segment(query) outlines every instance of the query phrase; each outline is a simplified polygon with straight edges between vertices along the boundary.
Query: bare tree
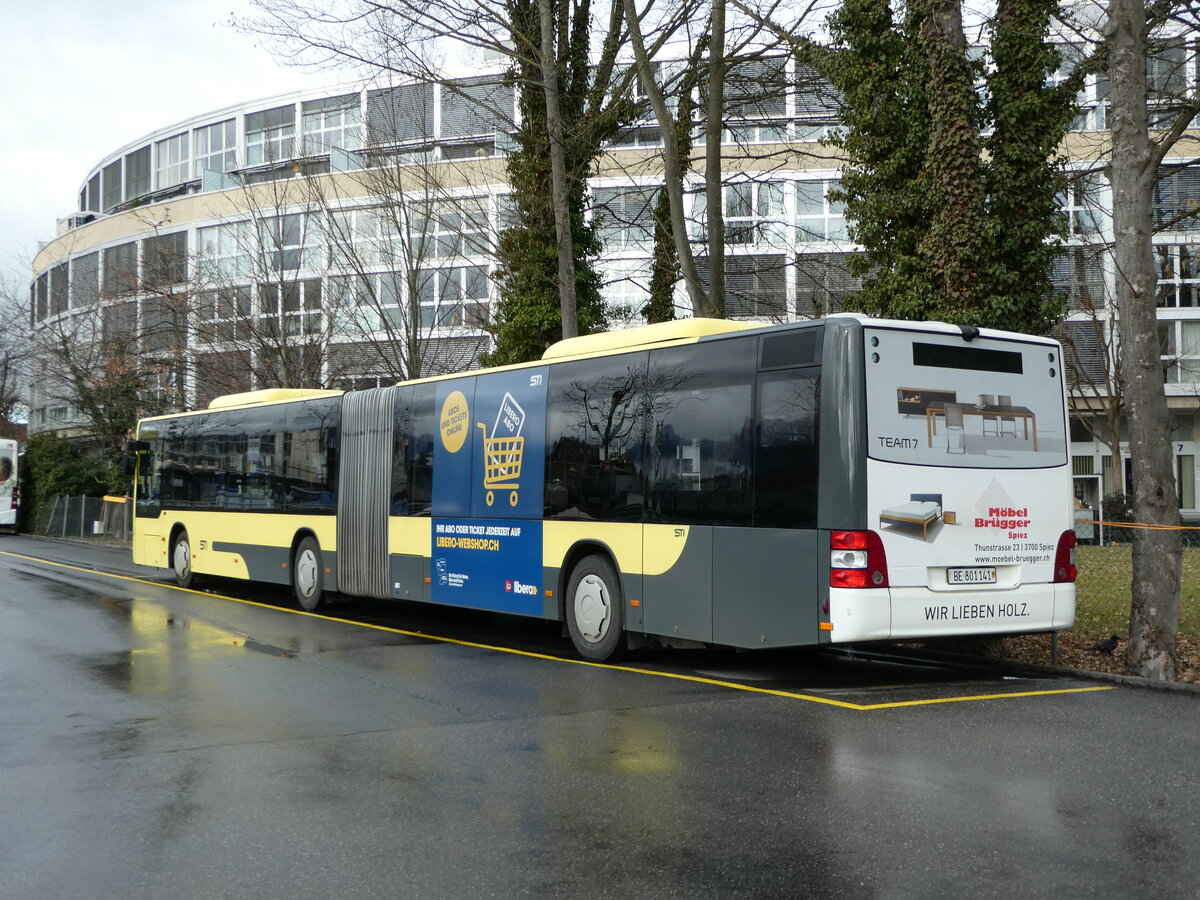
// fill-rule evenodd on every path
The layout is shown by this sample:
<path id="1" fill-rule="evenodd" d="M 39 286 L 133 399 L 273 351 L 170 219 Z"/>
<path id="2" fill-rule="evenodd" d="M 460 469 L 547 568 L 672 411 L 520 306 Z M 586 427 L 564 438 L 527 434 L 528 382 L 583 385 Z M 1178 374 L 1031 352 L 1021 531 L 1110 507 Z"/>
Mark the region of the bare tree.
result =
<path id="1" fill-rule="evenodd" d="M 19 289 L 12 279 L 5 277 L 0 282 L 0 436 L 10 437 L 15 434 L 15 425 L 20 419 L 26 408 L 24 398 L 28 375 L 30 322 L 28 306 L 24 299 L 27 295 L 27 289 L 22 285 Z"/>
<path id="2" fill-rule="evenodd" d="M 1151 89 L 1170 87 L 1170 81 L 1153 85 L 1147 78 L 1148 62 L 1155 57 L 1151 38 L 1173 23 L 1196 28 L 1190 4 L 1164 2 L 1150 6 L 1133 0 L 1111 0 L 1104 30 L 1112 89 L 1112 158 L 1110 174 L 1113 191 L 1114 258 L 1123 391 L 1128 407 L 1135 519 L 1148 527 L 1134 533 L 1129 665 L 1133 673 L 1160 680 L 1175 680 L 1181 565 L 1180 521 L 1157 323 L 1157 282 L 1153 245 L 1153 196 L 1162 160 L 1190 126 L 1200 108 L 1200 95 L 1166 96 L 1159 90 L 1152 129 Z"/>

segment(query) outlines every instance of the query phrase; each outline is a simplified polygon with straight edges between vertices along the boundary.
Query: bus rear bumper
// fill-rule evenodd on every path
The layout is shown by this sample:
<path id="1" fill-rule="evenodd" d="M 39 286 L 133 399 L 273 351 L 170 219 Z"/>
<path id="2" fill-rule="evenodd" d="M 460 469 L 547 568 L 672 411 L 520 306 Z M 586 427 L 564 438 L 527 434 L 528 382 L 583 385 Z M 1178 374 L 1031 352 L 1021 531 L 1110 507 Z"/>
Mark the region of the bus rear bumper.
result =
<path id="1" fill-rule="evenodd" d="M 830 588 L 830 640 L 835 643 L 871 640 L 892 640 L 964 635 L 1012 634 L 1061 630 L 1073 626 L 1075 616 L 1075 585 L 1070 583 L 1052 584 L 1026 584 L 1015 590 L 987 591 L 933 591 L 926 588 L 854 589 Z"/>

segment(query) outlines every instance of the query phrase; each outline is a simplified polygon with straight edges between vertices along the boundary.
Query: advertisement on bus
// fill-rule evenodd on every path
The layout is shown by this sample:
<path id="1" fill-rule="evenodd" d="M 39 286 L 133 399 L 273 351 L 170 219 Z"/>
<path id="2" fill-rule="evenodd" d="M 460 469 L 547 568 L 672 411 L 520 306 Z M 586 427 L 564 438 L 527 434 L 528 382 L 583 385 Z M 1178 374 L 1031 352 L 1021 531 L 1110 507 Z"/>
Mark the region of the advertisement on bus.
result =
<path id="1" fill-rule="evenodd" d="M 547 369 L 538 368 L 494 375 L 488 379 L 466 378 L 441 384 L 437 399 L 439 434 L 434 450 L 433 560 L 432 593 L 435 602 L 529 614 L 542 613 L 542 530 Z"/>
<path id="2" fill-rule="evenodd" d="M 959 334 L 916 333 L 904 330 L 866 329 L 868 516 L 884 544 L 893 599 L 891 636 L 941 630 L 1040 630 L 1055 623 L 1053 572 L 1058 541 L 1071 524 L 1069 480 L 1062 475 L 1068 458 L 1060 350 L 1057 345 L 977 338 L 968 342 Z M 1043 582 L 1048 588 L 1013 601 L 1005 592 Z"/>

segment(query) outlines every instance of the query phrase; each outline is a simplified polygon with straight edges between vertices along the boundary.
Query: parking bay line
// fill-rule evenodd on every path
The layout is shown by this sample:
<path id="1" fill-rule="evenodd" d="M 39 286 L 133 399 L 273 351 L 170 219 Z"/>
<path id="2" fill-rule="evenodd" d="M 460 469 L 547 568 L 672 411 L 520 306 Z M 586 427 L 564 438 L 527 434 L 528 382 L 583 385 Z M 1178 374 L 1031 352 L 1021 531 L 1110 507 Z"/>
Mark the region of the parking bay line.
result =
<path id="1" fill-rule="evenodd" d="M 1085 693 L 1114 690 L 1115 686 L 1110 685 L 1028 691 L 1003 692 L 959 697 L 948 697 L 866 704 L 860 704 L 797 692 L 766 688 L 692 675 L 665 672 L 637 667 L 570 659 L 552 655 L 412 631 L 278 606 L 240 598 L 181 587 L 177 585 L 52 561 L 9 551 L 0 551 L 0 556 L 6 556 L 54 567 L 194 594 L 203 597 L 221 599 L 259 608 L 432 641 L 538 659 L 671 679 L 712 686 L 743 692 L 763 694 L 793 700 L 804 701 L 857 711 L 872 711 L 909 707 Z"/>

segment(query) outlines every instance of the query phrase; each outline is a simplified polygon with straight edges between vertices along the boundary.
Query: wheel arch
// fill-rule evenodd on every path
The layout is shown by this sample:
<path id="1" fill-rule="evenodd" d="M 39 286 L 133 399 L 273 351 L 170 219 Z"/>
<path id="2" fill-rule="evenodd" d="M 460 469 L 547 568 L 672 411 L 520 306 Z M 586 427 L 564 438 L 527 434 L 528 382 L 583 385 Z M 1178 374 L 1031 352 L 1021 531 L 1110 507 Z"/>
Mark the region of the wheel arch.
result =
<path id="1" fill-rule="evenodd" d="M 592 555 L 599 555 L 606 558 L 619 578 L 623 597 L 625 593 L 625 576 L 612 549 L 605 542 L 594 539 L 585 539 L 577 542 L 569 548 L 559 568 L 557 580 L 558 615 L 565 629 L 566 615 L 567 589 L 573 569 L 585 558 Z"/>
<path id="2" fill-rule="evenodd" d="M 296 530 L 291 541 L 289 553 L 289 566 L 293 563 L 300 543 L 307 537 L 311 537 L 323 554 L 327 552 L 329 548 L 322 546 L 320 539 L 313 529 L 308 526 L 302 526 Z"/>

